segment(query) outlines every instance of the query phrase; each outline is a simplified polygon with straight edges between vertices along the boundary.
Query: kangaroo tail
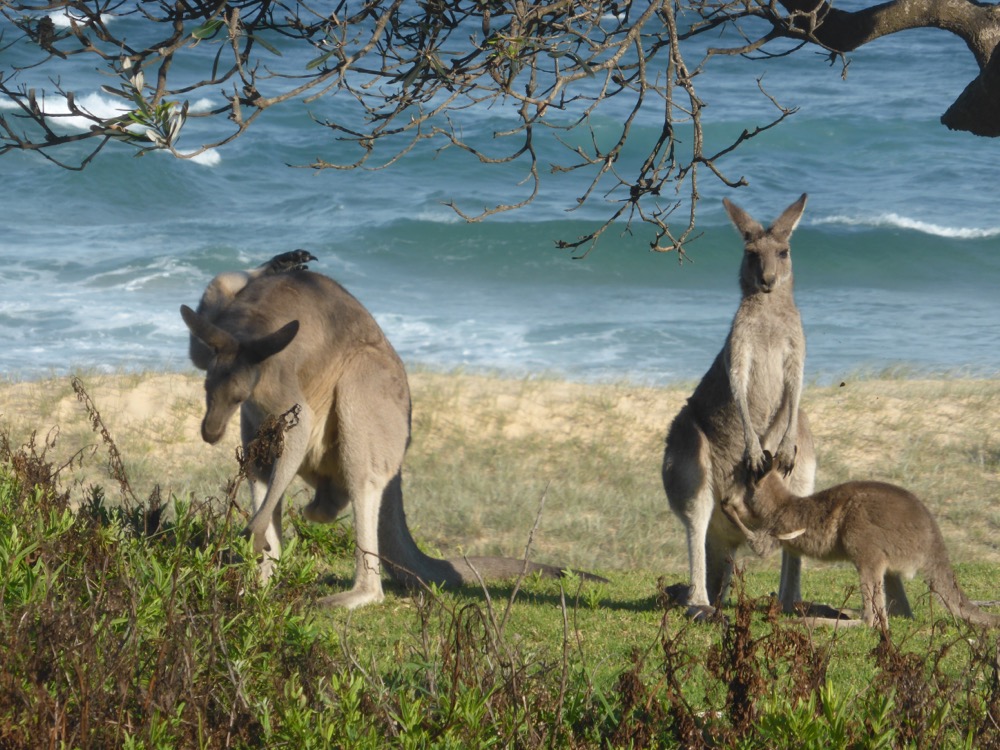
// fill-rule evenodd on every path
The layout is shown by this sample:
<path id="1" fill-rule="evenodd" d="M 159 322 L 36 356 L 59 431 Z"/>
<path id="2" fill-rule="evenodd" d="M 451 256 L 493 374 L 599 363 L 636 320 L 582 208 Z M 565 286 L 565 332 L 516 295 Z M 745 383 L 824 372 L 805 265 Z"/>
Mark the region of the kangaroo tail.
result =
<path id="1" fill-rule="evenodd" d="M 925 571 L 925 580 L 929 587 L 942 601 L 951 614 L 972 624 L 1000 627 L 1000 615 L 986 612 L 978 608 L 967 596 L 959 585 L 950 563 L 942 540 L 939 540 L 937 545 L 939 553 L 935 555 L 938 560 L 929 570 Z"/>
<path id="2" fill-rule="evenodd" d="M 383 560 L 394 579 L 407 585 L 416 585 L 423 583 L 462 585 L 478 584 L 487 581 L 517 578 L 522 575 L 539 574 L 547 578 L 558 578 L 574 575 L 584 580 L 599 582 L 607 582 L 606 578 L 584 571 L 562 569 L 557 566 L 521 559 L 502 557 L 475 557 L 440 559 L 427 557 L 420 571 L 408 568 L 385 554 Z"/>
<path id="3" fill-rule="evenodd" d="M 413 539 L 408 527 L 402 502 L 401 480 L 398 474 L 386 488 L 380 512 L 379 525 L 379 552 L 391 575 L 400 582 L 409 585 L 416 585 L 422 582 L 443 585 L 455 585 L 476 584 L 482 581 L 517 577 L 523 574 L 539 573 L 545 577 L 558 578 L 570 572 L 557 566 L 504 557 L 482 557 L 443 559 L 431 557 L 422 552 Z M 607 581 L 599 576 L 581 571 L 570 571 L 585 580 Z"/>
<path id="4" fill-rule="evenodd" d="M 499 557 L 468 557 L 470 558 L 452 559 L 445 561 L 461 574 L 463 582 L 468 583 L 478 582 L 479 577 L 484 580 L 495 579 L 515 578 L 521 575 L 538 573 L 547 578 L 559 578 L 573 575 L 585 580 L 600 582 L 608 582 L 605 578 L 589 572 L 562 568 L 556 566 L 522 559 Z"/>

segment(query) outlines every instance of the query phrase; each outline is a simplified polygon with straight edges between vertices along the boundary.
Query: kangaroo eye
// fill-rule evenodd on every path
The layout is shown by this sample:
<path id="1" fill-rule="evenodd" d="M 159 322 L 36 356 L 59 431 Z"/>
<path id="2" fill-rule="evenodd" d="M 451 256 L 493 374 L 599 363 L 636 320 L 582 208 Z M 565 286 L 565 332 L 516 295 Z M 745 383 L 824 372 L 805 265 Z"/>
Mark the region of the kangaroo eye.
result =
<path id="1" fill-rule="evenodd" d="M 787 259 L 789 256 L 789 250 L 785 249 L 787 250 L 783 250 L 778 253 L 779 258 L 783 259 Z"/>

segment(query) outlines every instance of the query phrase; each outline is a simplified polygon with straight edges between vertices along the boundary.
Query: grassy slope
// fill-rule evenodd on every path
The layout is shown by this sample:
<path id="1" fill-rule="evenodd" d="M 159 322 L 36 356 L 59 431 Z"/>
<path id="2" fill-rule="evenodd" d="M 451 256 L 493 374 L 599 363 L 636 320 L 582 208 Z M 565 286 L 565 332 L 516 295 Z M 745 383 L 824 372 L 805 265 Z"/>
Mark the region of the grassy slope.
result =
<path id="1" fill-rule="evenodd" d="M 541 504 L 545 504 L 532 549 L 537 559 L 589 569 L 682 574 L 686 565 L 683 531 L 667 508 L 659 476 L 665 429 L 688 395 L 691 387 L 651 388 L 619 384 L 588 385 L 541 379 L 513 380 L 468 375 L 420 373 L 413 374 L 413 440 L 404 471 L 407 512 L 416 535 L 429 549 L 447 554 L 521 554 Z M 1000 381 L 864 379 L 830 387 L 807 387 L 802 405 L 810 413 L 819 453 L 818 487 L 858 478 L 877 478 L 905 485 L 920 496 L 937 516 L 955 561 L 1000 563 L 998 476 L 1000 469 Z M 203 406 L 200 383 L 196 375 L 83 375 L 82 379 L 120 448 L 137 494 L 144 495 L 158 482 L 167 493 L 202 497 L 220 494 L 226 479 L 235 473 L 236 423 L 220 446 L 207 447 L 199 439 L 198 426 Z M 8 426 L 15 443 L 37 430 L 39 440 L 54 427 L 60 436 L 51 455 L 63 458 L 99 444 L 66 379 L 0 385 L 0 423 Z M 98 459 L 73 474 L 76 484 L 109 483 Z M 296 483 L 292 494 L 303 503 L 309 489 Z M 773 561 L 750 561 L 751 568 L 773 567 Z"/>
<path id="2" fill-rule="evenodd" d="M 447 554 L 520 554 L 544 499 L 532 550 L 534 558 L 601 571 L 611 584 L 562 588 L 558 582 L 527 580 L 510 611 L 502 645 L 533 679 L 549 679 L 567 663 L 569 676 L 610 694 L 637 655 L 648 660 L 638 673 L 651 685 L 661 684 L 663 638 L 681 637 L 684 691 L 696 705 L 720 705 L 722 684 L 707 677 L 704 665 L 709 648 L 719 643 L 720 628 L 691 628 L 677 611 L 666 614 L 655 596 L 658 576 L 675 583 L 685 577 L 684 540 L 679 524 L 668 512 L 658 477 L 664 429 L 690 389 L 663 389 L 419 373 L 414 376 L 414 440 L 406 468 L 408 513 L 417 536 L 429 549 Z M 812 418 L 820 453 L 819 486 L 859 477 L 878 477 L 905 484 L 922 496 L 939 517 L 964 587 L 974 599 L 996 598 L 996 494 L 1000 441 L 996 417 L 1000 382 L 955 380 L 929 382 L 875 379 L 807 390 L 803 401 Z M 137 494 L 143 496 L 157 482 L 176 495 L 215 496 L 233 472 L 234 428 L 224 447 L 207 449 L 197 439 L 202 397 L 197 377 L 153 374 L 138 376 L 86 376 L 82 378 L 122 451 Z M 420 626 L 427 599 L 390 587 L 386 604 L 356 612 L 320 611 L 320 621 L 339 637 L 340 658 L 364 670 L 370 689 L 390 695 L 421 662 L 441 666 L 456 621 L 436 611 Z M 0 390 L 0 421 L 15 443 L 59 425 L 59 436 L 47 454 L 58 463 L 97 441 L 65 380 L 5 385 Z M 952 626 L 934 627 L 942 613 L 920 582 L 909 585 L 917 620 L 892 622 L 893 637 L 908 654 L 944 654 L 939 666 L 943 675 L 963 675 L 975 644 Z M 829 655 L 829 675 L 842 695 L 871 696 L 878 634 L 859 630 L 804 633 L 811 662 Z M 319 595 L 349 584 L 352 561 L 337 529 L 316 529 L 288 559 L 319 562 L 319 576 L 306 589 Z M 803 582 L 806 598 L 857 606 L 854 571 L 841 567 L 811 566 Z M 505 616 L 511 583 L 483 592 L 472 588 L 448 594 L 439 603 L 447 609 Z M 761 598 L 776 587 L 776 560 L 747 559 L 747 594 Z M 113 485 L 102 471 L 103 451 L 71 473 L 78 492 L 89 482 Z M 760 614 L 752 626 L 762 644 L 771 630 Z"/>
<path id="3" fill-rule="evenodd" d="M 413 442 L 405 468 L 406 507 L 416 536 L 430 551 L 446 555 L 521 554 L 540 508 L 541 516 L 531 549 L 535 559 L 606 573 L 618 578 L 637 576 L 642 597 L 651 598 L 656 577 L 683 580 L 687 567 L 682 527 L 668 511 L 659 478 L 664 429 L 689 393 L 690 387 L 652 388 L 619 384 L 589 385 L 542 379 L 514 380 L 468 375 L 417 372 L 413 377 Z M 937 516 L 955 562 L 999 563 L 997 482 L 1000 465 L 1000 381 L 863 379 L 828 387 L 808 387 L 802 401 L 811 416 L 819 453 L 818 487 L 853 478 L 878 478 L 903 484 L 921 496 Z M 199 440 L 198 425 L 203 406 L 199 379 L 193 375 L 149 374 L 81 377 L 120 448 L 137 494 L 144 496 L 158 482 L 169 493 L 199 497 L 219 496 L 227 478 L 235 474 L 235 424 L 222 447 L 207 447 Z M 37 429 L 39 437 L 58 427 L 58 440 L 49 455 L 63 459 L 99 443 L 66 379 L 4 385 L 0 390 L 0 412 L 16 443 Z M 71 475 L 80 488 L 89 483 L 110 484 L 99 456 Z M 747 568 L 772 579 L 777 557 L 764 561 L 745 556 Z M 806 574 L 804 596 L 820 598 L 811 588 L 816 575 Z M 303 503 L 309 489 L 297 484 L 292 495 Z M 973 590 L 973 595 L 992 599 L 997 592 Z M 915 596 L 926 590 L 913 582 Z"/>

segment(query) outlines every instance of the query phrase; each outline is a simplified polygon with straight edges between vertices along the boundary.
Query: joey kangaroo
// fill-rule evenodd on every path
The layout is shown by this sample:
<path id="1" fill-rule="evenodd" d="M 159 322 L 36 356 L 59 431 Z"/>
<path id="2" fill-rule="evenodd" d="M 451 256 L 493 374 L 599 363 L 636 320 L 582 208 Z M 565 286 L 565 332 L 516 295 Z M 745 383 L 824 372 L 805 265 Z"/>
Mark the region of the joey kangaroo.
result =
<path id="1" fill-rule="evenodd" d="M 272 465 L 252 467 L 250 479 L 254 513 L 247 527 L 258 553 L 264 552 L 260 574 L 267 579 L 281 550 L 282 498 L 296 473 L 315 489 L 315 497 L 304 509 L 305 518 L 320 522 L 332 522 L 350 503 L 356 528 L 355 578 L 352 590 L 324 598 L 323 603 L 352 608 L 384 599 L 379 564 L 384 560 L 394 577 L 409 584 L 418 581 L 453 584 L 478 582 L 477 573 L 486 578 L 515 577 L 525 570 L 555 577 L 562 574 L 558 567 L 505 558 L 434 559 L 421 552 L 409 532 L 402 502 L 401 467 L 410 438 L 411 403 L 406 373 L 400 359 L 369 312 L 336 281 L 303 268 L 313 256 L 301 251 L 280 255 L 252 271 L 220 274 L 208 285 L 196 312 L 183 305 L 180 312 L 191 333 L 190 356 L 195 365 L 205 370 L 206 410 L 201 429 L 204 441 L 215 444 L 221 438 L 232 415 L 240 408 L 242 441 L 245 447 L 267 417 L 281 415 L 298 404 L 298 424 L 286 433 L 282 452 Z"/>
<path id="2" fill-rule="evenodd" d="M 789 490 L 773 467 L 758 480 L 752 480 L 745 497 L 731 496 L 725 502 L 724 511 L 745 533 L 758 554 L 766 554 L 777 542 L 786 552 L 825 561 L 850 561 L 859 572 L 863 604 L 862 619 L 869 626 L 887 622 L 888 614 L 913 617 L 902 582 L 919 572 L 952 615 L 975 624 L 1000 625 L 1000 616 L 979 610 L 967 597 L 957 583 L 939 527 L 925 505 L 913 494 L 895 485 L 872 481 L 851 481 L 801 498 Z"/>
<path id="3" fill-rule="evenodd" d="M 789 240 L 803 213 L 807 198 L 804 193 L 767 230 L 731 201 L 723 200 L 726 212 L 744 240 L 745 248 L 739 276 L 742 298 L 724 346 L 690 398 L 672 422 L 667 435 L 662 471 L 663 482 L 670 507 L 686 528 L 691 582 L 687 601 L 690 615 L 702 614 L 726 596 L 732 572 L 732 553 L 744 540 L 743 534 L 721 513 L 720 504 L 728 498 L 743 494 L 750 472 L 761 469 L 764 448 L 775 453 L 777 465 L 794 491 L 805 495 L 813 490 L 815 471 L 813 441 L 806 416 L 799 408 L 806 344 L 794 296 Z M 791 611 L 800 597 L 800 560 L 788 554 L 784 555 L 779 595 L 784 611 Z"/>

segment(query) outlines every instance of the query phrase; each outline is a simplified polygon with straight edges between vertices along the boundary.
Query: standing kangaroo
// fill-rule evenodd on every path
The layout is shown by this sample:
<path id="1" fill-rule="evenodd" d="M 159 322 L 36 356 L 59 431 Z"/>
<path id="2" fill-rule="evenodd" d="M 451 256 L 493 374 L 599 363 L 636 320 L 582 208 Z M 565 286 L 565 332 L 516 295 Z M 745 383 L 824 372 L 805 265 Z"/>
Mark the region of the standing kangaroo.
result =
<path id="1" fill-rule="evenodd" d="M 799 410 L 805 354 L 805 341 L 799 312 L 794 301 L 789 240 L 803 213 L 807 197 L 804 193 L 767 230 L 731 201 L 723 200 L 727 213 L 744 240 L 745 249 L 739 275 L 742 298 L 723 349 L 671 425 L 666 440 L 662 477 L 670 507 L 686 528 L 691 582 L 687 602 L 691 615 L 699 614 L 725 598 L 732 572 L 732 554 L 745 537 L 720 511 L 720 502 L 743 493 L 750 474 L 761 469 L 764 449 L 774 452 L 778 466 L 796 492 L 807 494 L 813 490 L 815 467 L 813 441 L 805 414 Z M 783 561 L 779 595 L 784 611 L 792 611 L 800 596 L 800 559 L 786 554 Z"/>
<path id="2" fill-rule="evenodd" d="M 913 616 L 901 581 L 920 573 L 932 591 L 938 595 L 952 615 L 975 624 L 1000 625 L 1000 616 L 981 611 L 967 597 L 957 583 L 940 530 L 931 513 L 917 497 L 903 488 L 882 482 L 856 481 L 841 484 L 805 497 L 798 496 L 789 491 L 775 470 L 771 469 L 758 481 L 752 481 L 745 500 L 734 495 L 726 500 L 723 511 L 742 529 L 759 555 L 765 555 L 776 541 L 787 552 L 824 561 L 851 561 L 859 573 L 863 605 L 862 618 L 867 625 L 888 624 L 887 615 Z"/>
<path id="3" fill-rule="evenodd" d="M 399 581 L 447 584 L 476 583 L 481 578 L 514 577 L 525 571 L 558 577 L 560 568 L 508 558 L 434 559 L 420 551 L 409 532 L 402 502 L 401 467 L 410 438 L 411 401 L 404 365 L 369 312 L 334 280 L 303 268 L 312 255 L 299 251 L 280 255 L 253 271 L 222 273 L 208 285 L 197 312 L 183 305 L 180 312 L 191 333 L 190 356 L 195 365 L 205 370 L 206 411 L 201 430 L 206 443 L 220 441 L 235 410 L 240 408 L 242 441 L 246 447 L 264 421 L 299 405 L 298 423 L 285 434 L 283 449 L 272 465 L 251 467 L 250 479 L 254 513 L 247 526 L 257 552 L 264 553 L 260 572 L 266 580 L 281 549 L 282 497 L 296 473 L 315 489 L 315 498 L 303 509 L 306 519 L 330 523 L 351 503 L 356 531 L 356 578 L 352 590 L 323 598 L 322 603 L 353 608 L 384 599 L 379 563 L 383 562 Z"/>

